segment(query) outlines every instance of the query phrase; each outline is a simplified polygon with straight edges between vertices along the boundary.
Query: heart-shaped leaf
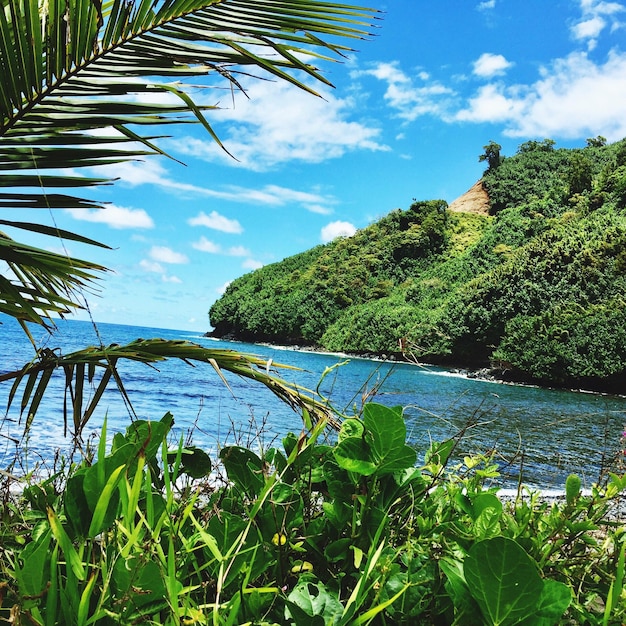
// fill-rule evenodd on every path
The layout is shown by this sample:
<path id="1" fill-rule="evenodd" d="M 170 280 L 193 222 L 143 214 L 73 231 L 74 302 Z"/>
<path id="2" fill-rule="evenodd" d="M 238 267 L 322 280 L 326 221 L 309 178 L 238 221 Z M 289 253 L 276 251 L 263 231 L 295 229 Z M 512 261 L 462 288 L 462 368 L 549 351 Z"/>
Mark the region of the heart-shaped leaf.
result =
<path id="1" fill-rule="evenodd" d="M 543 592 L 544 583 L 540 576 L 534 563 L 522 548 L 514 540 L 504 537 L 497 537 L 474 544 L 469 551 L 464 563 L 464 573 L 470 592 L 481 608 L 485 622 L 491 626 L 506 626 L 516 624 L 535 614 Z"/>
<path id="2" fill-rule="evenodd" d="M 376 403 L 371 403 L 364 406 L 363 422 L 366 430 L 371 438 L 371 446 L 373 458 L 377 466 L 376 472 L 378 475 L 389 474 L 406 469 L 415 465 L 417 457 L 415 450 L 406 444 L 406 428 L 401 407 L 390 408 Z"/>

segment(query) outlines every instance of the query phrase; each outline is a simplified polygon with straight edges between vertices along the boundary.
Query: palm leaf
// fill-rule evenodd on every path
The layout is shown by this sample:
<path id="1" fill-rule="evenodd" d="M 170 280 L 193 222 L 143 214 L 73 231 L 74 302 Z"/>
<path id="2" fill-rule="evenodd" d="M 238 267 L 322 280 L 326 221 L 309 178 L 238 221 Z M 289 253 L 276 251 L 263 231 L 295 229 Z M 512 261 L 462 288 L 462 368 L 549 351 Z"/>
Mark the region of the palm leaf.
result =
<path id="1" fill-rule="evenodd" d="M 237 74 L 258 71 L 284 80 L 313 93 L 317 93 L 298 74 L 329 84 L 320 71 L 305 59 L 333 59 L 351 49 L 340 41 L 364 39 L 375 11 L 321 0 L 75 0 L 0 0 L 0 208 L 40 208 L 102 209 L 104 203 L 76 195 L 73 189 L 107 184 L 108 179 L 67 174 L 67 170 L 123 162 L 151 154 L 165 154 L 148 135 L 136 129 L 158 125 L 199 122 L 218 144 L 222 145 L 205 115 L 218 107 L 191 99 L 199 85 L 167 80 L 209 77 L 220 83 L 203 83 L 202 99 L 210 86 L 242 90 Z M 10 278 L 0 283 L 0 310 L 24 320 L 44 324 L 51 313 L 63 313 L 78 305 L 77 289 L 94 281 L 99 266 L 83 264 L 77 274 L 70 262 L 64 265 L 70 273 L 64 283 L 60 272 L 50 274 L 52 289 L 45 287 L 45 263 L 59 264 L 57 257 L 38 251 L 41 292 L 36 292 L 32 268 L 13 259 Z M 165 104 L 151 96 L 172 95 Z"/>
<path id="2" fill-rule="evenodd" d="M 49 327 L 53 316 L 63 316 L 78 308 L 83 308 L 81 299 L 77 297 L 83 290 L 93 288 L 94 272 L 103 272 L 107 269 L 97 264 L 20 243 L 0 231 L 0 261 L 5 263 L 8 270 L 8 276 L 0 274 L 0 313 L 5 313 L 17 319 L 26 333 L 31 338 L 25 321 Z M 55 234 L 64 238 L 99 245 L 89 239 L 64 231 L 58 231 L 47 226 L 0 220 L 0 224 L 50 235 Z"/>
<path id="3" fill-rule="evenodd" d="M 113 344 L 109 346 L 89 347 L 63 356 L 50 349 L 39 349 L 34 359 L 20 370 L 1 374 L 0 383 L 13 380 L 8 402 L 7 411 L 18 398 L 21 413 L 26 415 L 25 435 L 33 421 L 54 372 L 58 370 L 65 372 L 66 399 L 64 405 L 64 421 L 73 424 L 73 436 L 80 438 L 83 429 L 92 415 L 111 378 L 115 379 L 118 388 L 128 406 L 132 408 L 132 403 L 117 372 L 117 365 L 120 358 L 152 366 L 167 359 L 178 359 L 190 365 L 199 364 L 209 364 L 227 385 L 224 371 L 259 382 L 296 411 L 305 411 L 315 419 L 324 420 L 336 428 L 337 423 L 334 413 L 323 398 L 315 392 L 277 377 L 269 368 L 298 369 L 287 365 L 279 364 L 233 350 L 211 349 L 187 341 L 156 339 L 138 339 L 126 345 Z M 91 385 L 93 391 L 90 400 L 86 402 L 85 385 Z M 101 372 L 96 386 L 97 372 Z"/>
<path id="4" fill-rule="evenodd" d="M 303 58 L 330 58 L 321 51 L 340 56 L 350 49 L 338 40 L 365 38 L 373 10 L 318 0 L 145 0 L 111 0 L 102 4 L 93 0 L 49 0 L 39 6 L 31 0 L 4 0 L 0 21 L 0 204 L 23 206 L 13 194 L 6 195 L 1 189 L 16 186 L 5 170 L 15 171 L 16 163 L 22 169 L 93 166 L 136 157 L 137 139 L 152 153 L 161 150 L 125 127 L 196 121 L 202 123 L 214 140 L 220 143 L 204 113 L 217 107 L 194 102 L 189 93 L 192 85 L 159 83 L 156 78 L 180 78 L 214 76 L 240 90 L 236 74 L 249 66 L 316 93 L 307 83 L 297 77 L 298 71 L 329 84 L 320 71 Z M 137 94 L 175 94 L 178 102 L 162 103 L 138 102 Z M 93 136 L 93 131 L 116 126 L 122 133 L 111 146 L 106 137 Z M 59 173 L 46 178 L 46 186 L 61 187 L 69 178 Z M 91 178 L 75 178 L 69 186 L 98 184 Z M 59 136 L 68 138 L 71 150 L 58 143 Z M 20 139 L 41 138 L 25 145 Z M 95 146 L 107 144 L 107 150 L 96 150 Z"/>
<path id="5" fill-rule="evenodd" d="M 309 60 L 335 59 L 352 49 L 341 42 L 366 38 L 375 10 L 321 0 L 67 0 L 0 0 L 0 208 L 105 208 L 102 202 L 75 195 L 74 188 L 89 188 L 111 182 L 103 178 L 67 174 L 67 170 L 128 161 L 149 154 L 165 154 L 143 130 L 166 124 L 201 123 L 212 138 L 221 145 L 206 115 L 219 107 L 215 102 L 206 104 L 208 89 L 242 90 L 239 75 L 273 76 L 315 94 L 308 79 L 331 84 Z M 66 387 L 65 420 L 72 423 L 75 436 L 79 436 L 112 377 L 126 401 L 130 401 L 115 367 L 119 359 L 129 359 L 150 365 L 167 358 L 209 364 L 223 379 L 223 370 L 258 381 L 294 408 L 330 420 L 333 414 L 314 392 L 289 384 L 270 373 L 269 362 L 233 351 L 209 350 L 189 342 L 137 341 L 128 345 L 90 348 L 65 356 L 39 348 L 35 359 L 18 371 L 0 375 L 0 382 L 12 380 L 9 406 L 18 398 L 28 429 L 46 393 L 54 370 L 65 372 Z M 47 326 L 53 318 L 81 306 L 81 295 L 105 269 L 97 264 L 27 246 L 0 232 L 0 261 L 9 269 L 0 274 L 0 311 L 16 318 L 28 334 L 27 321 Z M 72 233 L 35 224 L 3 220 L 4 226 L 100 245 Z M 203 79 L 200 101 L 192 97 L 200 86 L 183 81 Z M 86 405 L 84 385 L 96 386 Z"/>

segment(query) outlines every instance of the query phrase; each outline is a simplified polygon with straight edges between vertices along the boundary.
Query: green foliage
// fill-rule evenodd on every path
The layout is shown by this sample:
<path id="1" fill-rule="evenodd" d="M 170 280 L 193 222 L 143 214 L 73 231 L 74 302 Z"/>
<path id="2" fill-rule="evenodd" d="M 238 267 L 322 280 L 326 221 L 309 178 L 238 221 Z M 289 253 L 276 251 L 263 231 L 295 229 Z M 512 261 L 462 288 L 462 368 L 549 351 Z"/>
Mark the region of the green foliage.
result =
<path id="1" fill-rule="evenodd" d="M 581 493 L 581 482 L 580 478 L 575 474 L 570 474 L 566 480 L 565 488 L 566 502 L 568 506 L 574 505 Z"/>
<path id="2" fill-rule="evenodd" d="M 428 265 L 431 258 L 438 257 L 445 251 L 452 237 L 452 220 L 443 201 L 414 202 L 409 210 L 392 212 L 374 225 L 356 233 L 353 237 L 340 239 L 243 276 L 232 282 L 222 297 L 210 309 L 210 319 L 218 335 L 233 334 L 237 337 L 293 343 L 317 343 L 328 329 L 347 310 L 385 297 L 412 275 Z M 388 345 L 390 336 L 385 332 L 381 342 Z M 398 342 L 394 336 L 392 345 Z"/>
<path id="3" fill-rule="evenodd" d="M 586 141 L 587 146 L 592 147 L 601 147 L 605 146 L 607 142 L 606 138 L 600 135 L 596 136 L 598 137 L 592 138 L 588 138 Z"/>
<path id="4" fill-rule="evenodd" d="M 598 141 L 578 150 L 555 149 L 553 140 L 523 143 L 518 152 L 484 175 L 483 184 L 490 197 L 492 217 L 449 212 L 443 202 L 415 202 L 408 211 L 395 211 L 351 237 L 320 247 L 238 279 L 211 310 L 211 320 L 220 333 L 229 331 L 250 339 L 312 343 L 330 350 L 383 355 L 411 355 L 425 361 L 483 367 L 492 364 L 506 369 L 511 377 L 544 383 L 619 391 L 619 380 L 626 372 L 623 295 L 626 290 L 626 140 L 607 146 Z"/>
<path id="5" fill-rule="evenodd" d="M 565 178 L 569 168 L 569 159 L 570 151 L 563 149 L 526 149 L 522 146 L 519 153 L 515 157 L 505 158 L 497 169 L 485 176 L 483 184 L 489 196 L 492 214 L 496 214 L 506 208 L 511 208 L 535 199 L 541 201 L 549 197 L 562 201 L 565 191 Z"/>
<path id="6" fill-rule="evenodd" d="M 488 165 L 488 172 L 495 170 L 501 163 L 502 159 L 500 153 L 502 146 L 495 142 L 491 141 L 486 145 L 484 147 L 484 153 L 479 156 L 479 162 L 487 161 Z"/>
<path id="7" fill-rule="evenodd" d="M 541 141 L 531 140 L 527 141 L 520 145 L 518 149 L 518 153 L 522 154 L 532 152 L 552 152 L 556 143 L 553 139 L 545 139 Z"/>
<path id="8" fill-rule="evenodd" d="M 574 152 L 571 156 L 570 163 L 567 175 L 568 192 L 570 196 L 590 191 L 592 187 L 593 177 L 593 165 L 590 159 L 580 152 Z"/>
<path id="9" fill-rule="evenodd" d="M 538 380 L 548 380 L 571 386 L 577 382 L 590 381 L 596 376 L 609 380 L 618 379 L 626 369 L 626 305 L 620 296 L 607 302 L 583 307 L 574 303 L 573 298 L 568 304 L 549 307 L 541 314 L 525 316 L 521 315 L 514 317 L 507 323 L 505 335 L 492 357 L 510 364 Z"/>
<path id="10" fill-rule="evenodd" d="M 239 624 L 335 625 L 386 624 L 550 625 L 563 622 L 618 626 L 626 616 L 621 596 L 625 556 L 623 532 L 606 521 L 609 504 L 626 489 L 626 478 L 612 474 L 605 487 L 594 486 L 586 497 L 569 478 L 567 502 L 550 504 L 521 489 L 515 502 L 502 501 L 486 483 L 498 475 L 496 464 L 487 456 L 466 457 L 461 465 L 450 465 L 457 440 L 431 444 L 418 468 L 416 451 L 408 445 L 402 409 L 367 403 L 362 415 L 346 419 L 334 444 L 319 441 L 323 423 L 309 433 L 289 434 L 280 446 L 258 451 L 232 445 L 221 450 L 221 478 L 201 454 L 200 464 L 188 463 L 198 449 L 166 445 L 173 417 L 168 414 L 159 422 L 136 422 L 123 434 L 116 434 L 107 452 L 105 429 L 94 461 L 70 468 L 69 474 L 30 485 L 16 504 L 5 501 L 0 528 L 4 540 L 0 546 L 0 618 L 14 623 L 103 625 L 139 623 L 216 625 Z M 593 539 L 602 528 L 602 544 Z"/>
<path id="11" fill-rule="evenodd" d="M 542 580 L 533 561 L 518 543 L 506 537 L 496 537 L 475 543 L 468 552 L 464 564 L 464 574 L 471 594 L 480 607 L 486 623 L 491 626 L 503 626 L 523 623 L 551 625 L 557 622 L 569 606 L 571 599 L 571 593 L 563 583 Z"/>

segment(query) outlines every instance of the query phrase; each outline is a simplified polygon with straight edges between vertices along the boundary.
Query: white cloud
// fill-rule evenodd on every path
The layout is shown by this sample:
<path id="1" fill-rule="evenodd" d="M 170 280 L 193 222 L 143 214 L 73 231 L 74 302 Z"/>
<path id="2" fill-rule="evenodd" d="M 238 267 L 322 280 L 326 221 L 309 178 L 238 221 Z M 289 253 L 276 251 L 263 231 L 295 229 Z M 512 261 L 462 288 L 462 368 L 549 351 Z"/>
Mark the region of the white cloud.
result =
<path id="1" fill-rule="evenodd" d="M 261 262 L 253 259 L 248 259 L 242 263 L 242 267 L 243 269 L 254 270 L 259 269 L 265 265 Z"/>
<path id="2" fill-rule="evenodd" d="M 589 50 L 593 50 L 597 44 L 597 39 L 605 28 L 610 25 L 610 29 L 613 31 L 624 26 L 619 20 L 619 14 L 626 12 L 626 7 L 621 3 L 602 0 L 580 0 L 581 16 L 580 20 L 572 24 L 571 29 L 572 35 L 575 40 L 586 42 Z"/>
<path id="3" fill-rule="evenodd" d="M 502 84 L 489 84 L 480 88 L 476 96 L 469 99 L 469 107 L 456 113 L 455 119 L 459 121 L 500 123 L 503 122 L 509 122 L 522 115 L 524 106 L 523 100 L 519 100 L 514 97 L 508 97 L 506 87 Z"/>
<path id="4" fill-rule="evenodd" d="M 577 39 L 593 39 L 597 38 L 606 25 L 606 20 L 598 16 L 596 16 L 587 20 L 579 22 L 572 27 L 573 36 Z"/>
<path id="5" fill-rule="evenodd" d="M 306 210 L 321 213 L 320 206 L 326 213 L 332 213 L 332 207 L 338 202 L 333 196 L 320 193 L 316 191 L 302 191 L 276 185 L 268 185 L 258 188 L 248 188 L 235 185 L 224 186 L 220 189 L 211 189 L 180 182 L 171 178 L 171 174 L 155 159 L 145 163 L 129 163 L 122 166 L 106 166 L 106 175 L 119 178 L 121 182 L 134 186 L 145 184 L 151 184 L 172 192 L 178 196 L 185 195 L 189 197 L 200 196 L 215 198 L 221 200 L 242 203 L 274 206 L 299 205 Z M 186 143 L 203 145 L 203 142 L 193 138 L 186 138 Z M 194 219 L 198 219 L 205 214 L 201 214 Z"/>
<path id="6" fill-rule="evenodd" d="M 331 214 L 332 210 L 327 207 L 317 204 L 311 204 L 304 207 L 310 212 L 318 214 L 327 215 Z"/>
<path id="7" fill-rule="evenodd" d="M 229 248 L 227 252 L 228 256 L 234 256 L 241 257 L 250 256 L 251 252 L 246 248 L 242 246 L 235 246 Z"/>
<path id="8" fill-rule="evenodd" d="M 193 248 L 202 252 L 213 254 L 222 254 L 230 256 L 243 257 L 250 256 L 251 252 L 246 248 L 242 246 L 234 246 L 225 250 L 219 245 L 203 237 L 202 237 L 196 242 L 192 243 Z"/>
<path id="9" fill-rule="evenodd" d="M 154 273 L 163 274 L 165 271 L 162 265 L 157 262 L 148 260 L 146 259 L 142 259 L 139 264 L 145 271 Z"/>
<path id="10" fill-rule="evenodd" d="M 359 110 L 358 101 L 349 98 L 339 99 L 330 88 L 321 87 L 323 99 L 312 95 L 286 82 L 256 81 L 245 85 L 249 99 L 238 98 L 234 107 L 220 110 L 216 118 L 224 129 L 219 132 L 224 144 L 237 161 L 227 154 L 209 138 L 200 141 L 190 136 L 176 143 L 175 149 L 202 159 L 259 171 L 265 170 L 279 164 L 297 161 L 317 163 L 340 157 L 347 153 L 359 150 L 372 151 L 389 150 L 379 142 L 380 128 L 353 119 Z"/>
<path id="11" fill-rule="evenodd" d="M 186 255 L 177 252 L 166 246 L 153 246 L 149 253 L 150 258 L 157 262 L 169 264 L 183 264 L 188 263 L 189 260 Z"/>
<path id="12" fill-rule="evenodd" d="M 384 98 L 392 108 L 396 110 L 399 117 L 407 121 L 412 121 L 425 114 L 442 115 L 449 105 L 449 101 L 455 92 L 438 81 L 429 81 L 429 75 L 419 71 L 414 78 L 424 84 L 416 84 L 415 80 L 402 70 L 397 62 L 381 62 L 367 70 L 356 72 L 354 76 L 369 75 L 387 84 Z"/>
<path id="13" fill-rule="evenodd" d="M 512 66 L 512 63 L 506 60 L 504 56 L 499 54 L 483 53 L 473 64 L 473 73 L 479 77 L 488 78 L 498 75 L 504 74 L 508 68 Z"/>
<path id="14" fill-rule="evenodd" d="M 203 226 L 220 231 L 228 233 L 239 234 L 243 232 L 243 229 L 241 225 L 237 220 L 228 218 L 214 211 L 213 211 L 208 215 L 202 212 L 197 216 L 188 220 L 188 223 L 192 226 Z"/>
<path id="15" fill-rule="evenodd" d="M 159 262 L 153 261 L 146 259 L 142 259 L 139 264 L 142 269 L 147 272 L 153 273 L 160 274 L 162 282 L 178 284 L 182 283 L 181 279 L 176 276 L 172 276 L 168 275 L 165 269 Z"/>
<path id="16" fill-rule="evenodd" d="M 601 134 L 611 141 L 618 140 L 626 136 L 626 117 L 623 113 L 623 104 L 626 100 L 626 53 L 611 52 L 604 64 L 596 64 L 584 53 L 574 53 L 567 57 L 556 61 L 549 67 L 542 69 L 541 78 L 532 85 L 517 85 L 507 86 L 502 83 L 487 85 L 481 88 L 476 96 L 470 100 L 467 108 L 458 112 L 454 119 L 458 121 L 485 122 L 500 122 L 506 125 L 505 133 L 511 136 L 576 138 Z"/>
<path id="17" fill-rule="evenodd" d="M 477 9 L 481 11 L 486 10 L 494 9 L 496 4 L 496 0 L 486 0 L 484 1 L 479 3 L 477 7 Z"/>
<path id="18" fill-rule="evenodd" d="M 204 252 L 213 254 L 217 254 L 221 253 L 221 247 L 217 244 L 207 239 L 203 236 L 196 242 L 192 243 L 192 247 L 197 250 Z"/>
<path id="19" fill-rule="evenodd" d="M 227 281 L 222 285 L 217 288 L 216 287 L 216 291 L 219 295 L 223 295 L 228 287 L 232 282 L 233 281 Z"/>
<path id="20" fill-rule="evenodd" d="M 327 243 L 340 236 L 349 237 L 356 233 L 356 227 L 352 224 L 345 221 L 335 221 L 328 224 L 322 228 L 320 237 L 322 242 Z"/>
<path id="21" fill-rule="evenodd" d="M 154 223 L 152 219 L 145 210 L 127 208 L 114 205 L 107 205 L 105 208 L 92 210 L 86 209 L 67 209 L 66 212 L 72 215 L 74 219 L 96 223 L 101 223 L 115 229 L 129 229 L 136 228 L 149 229 L 154 228 Z"/>

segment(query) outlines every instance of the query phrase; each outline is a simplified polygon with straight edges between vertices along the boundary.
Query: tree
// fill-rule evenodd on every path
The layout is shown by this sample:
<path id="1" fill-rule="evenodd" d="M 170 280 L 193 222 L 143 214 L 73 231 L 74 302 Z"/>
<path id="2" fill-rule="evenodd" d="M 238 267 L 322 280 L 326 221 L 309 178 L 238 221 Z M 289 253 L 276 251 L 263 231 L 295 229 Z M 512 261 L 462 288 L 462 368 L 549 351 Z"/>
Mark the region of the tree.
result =
<path id="1" fill-rule="evenodd" d="M 243 92 L 238 76 L 262 71 L 315 94 L 302 77 L 308 76 L 330 85 L 321 72 L 306 59 L 328 59 L 351 50 L 341 41 L 364 38 L 373 15 L 371 10 L 316 0 L 128 0 L 50 0 L 42 4 L 29 0 L 3 0 L 0 14 L 0 208 L 94 208 L 105 210 L 100 202 L 85 198 L 74 191 L 112 182 L 101 177 L 68 175 L 67 170 L 128 161 L 144 155 L 163 154 L 150 127 L 191 122 L 199 123 L 221 145 L 206 116 L 213 107 L 193 101 L 190 84 L 167 80 L 209 77 L 223 81 L 234 90 Z M 121 347 L 92 347 L 63 357 L 37 348 L 28 331 L 27 322 L 53 329 L 55 316 L 62 316 L 85 306 L 81 295 L 107 269 L 92 262 L 67 257 L 22 243 L 0 231 L 0 259 L 10 270 L 0 277 L 0 311 L 18 320 L 36 349 L 35 359 L 21 370 L 1 375 L 0 384 L 13 380 L 12 400 L 21 382 L 26 381 L 23 399 L 30 416 L 35 414 L 52 370 L 63 368 L 73 403 L 74 435 L 79 435 L 111 376 L 125 394 L 115 366 L 120 357 L 148 363 L 168 358 L 210 363 L 222 376 L 222 369 L 260 381 L 296 408 L 323 409 L 313 396 L 266 373 L 266 362 L 236 352 L 209 350 L 193 344 L 160 340 L 140 341 Z M 0 227 L 103 246 L 76 233 L 50 228 L 31 220 L 15 221 L 0 219 Z M 92 382 L 94 370 L 102 372 L 91 403 L 85 408 L 78 393 L 85 381 Z M 164 102 L 163 94 L 176 98 Z M 37 394 L 29 395 L 37 383 Z"/>
<path id="2" fill-rule="evenodd" d="M 593 177 L 593 166 L 590 160 L 581 152 L 573 152 L 570 159 L 570 164 L 566 175 L 570 197 L 576 194 L 580 194 L 586 191 L 590 191 L 592 187 Z"/>
<path id="3" fill-rule="evenodd" d="M 553 139 L 545 139 L 541 142 L 534 140 L 530 140 L 521 144 L 518 149 L 518 153 L 522 154 L 535 151 L 552 152 L 556 143 Z"/>
<path id="4" fill-rule="evenodd" d="M 587 147 L 601 147 L 605 146 L 607 142 L 606 138 L 600 135 L 596 136 L 598 137 L 592 138 L 587 138 L 586 143 Z"/>
<path id="5" fill-rule="evenodd" d="M 491 140 L 488 144 L 483 147 L 484 153 L 479 156 L 479 162 L 487 161 L 488 165 L 488 173 L 494 170 L 501 164 L 501 157 L 500 155 L 501 145 Z"/>

